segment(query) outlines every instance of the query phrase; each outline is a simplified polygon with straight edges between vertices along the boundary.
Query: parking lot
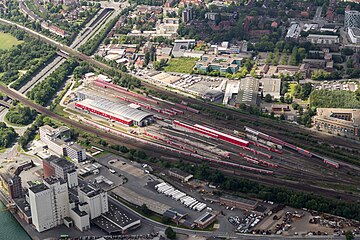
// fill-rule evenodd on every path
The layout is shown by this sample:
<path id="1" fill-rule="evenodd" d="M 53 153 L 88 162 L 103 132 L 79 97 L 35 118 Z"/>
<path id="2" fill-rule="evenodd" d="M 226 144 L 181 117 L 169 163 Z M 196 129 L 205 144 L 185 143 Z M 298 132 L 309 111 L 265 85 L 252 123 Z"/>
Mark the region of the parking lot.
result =
<path id="1" fill-rule="evenodd" d="M 196 210 L 192 210 L 186 207 L 178 201 L 175 200 L 156 191 L 154 186 L 163 180 L 160 179 L 150 174 L 145 174 L 141 164 L 136 163 L 112 154 L 105 154 L 95 159 L 104 166 L 98 175 L 103 175 L 114 181 L 114 187 L 117 183 L 118 185 L 110 190 L 130 202 L 139 205 L 145 203 L 148 207 L 148 208 L 160 213 L 165 211 L 170 208 L 174 208 L 188 213 L 188 220 L 195 220 L 203 214 L 205 210 L 198 212 Z M 213 210 L 221 212 L 217 219 L 217 223 L 219 224 L 219 231 L 229 231 L 231 232 L 236 230 L 236 226 L 232 225 L 228 220 L 229 216 L 237 216 L 240 218 L 244 217 L 244 212 L 239 209 L 231 209 L 217 204 L 205 201 L 202 198 L 202 194 L 196 190 L 178 184 L 174 185 L 173 182 L 168 182 L 169 184 L 202 202 L 206 203 L 208 207 L 212 208 Z M 106 168 L 110 168 L 116 171 L 116 173 L 110 173 Z M 124 177 L 127 181 L 123 184 L 119 184 Z M 113 179 L 118 177 L 118 180 Z"/>

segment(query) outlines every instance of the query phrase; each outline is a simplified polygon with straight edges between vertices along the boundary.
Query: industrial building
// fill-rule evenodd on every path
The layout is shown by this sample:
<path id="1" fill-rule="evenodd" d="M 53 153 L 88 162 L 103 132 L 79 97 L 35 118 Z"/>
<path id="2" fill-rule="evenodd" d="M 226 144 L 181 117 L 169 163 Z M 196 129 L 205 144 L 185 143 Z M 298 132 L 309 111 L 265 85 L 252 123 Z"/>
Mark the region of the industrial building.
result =
<path id="1" fill-rule="evenodd" d="M 88 111 L 102 117 L 113 120 L 113 121 L 121 123 L 128 126 L 133 126 L 133 125 L 141 127 L 149 125 L 154 122 L 153 114 L 129 107 L 129 106 L 114 102 L 104 99 L 100 99 L 92 100 L 87 98 L 85 100 L 75 103 L 76 107 L 83 110 Z"/>
<path id="2" fill-rule="evenodd" d="M 317 108 L 317 114 L 314 118 L 315 125 L 317 128 L 325 130 L 334 133 L 342 135 L 355 136 L 359 136 L 360 118 L 360 109 L 348 109 L 326 108 Z"/>
<path id="3" fill-rule="evenodd" d="M 22 171 L 30 168 L 34 166 L 34 165 L 33 161 L 23 163 L 16 168 L 14 169 L 12 168 L 8 170 L 3 169 L 5 168 L 0 168 L 0 187 L 3 191 L 9 198 L 13 200 L 16 198 L 20 198 L 23 196 L 23 192 L 21 179 L 20 174 Z"/>
<path id="4" fill-rule="evenodd" d="M 38 232 L 42 232 L 62 224 L 64 223 L 64 218 L 69 216 L 69 197 L 67 184 L 64 180 L 55 178 L 46 178 L 43 183 L 34 186 L 29 189 L 29 201 L 31 212 L 32 218 L 32 222 Z"/>
<path id="5" fill-rule="evenodd" d="M 76 167 L 73 163 L 63 158 L 60 158 L 56 156 L 53 155 L 48 158 L 44 159 L 43 160 L 43 172 L 44 178 L 54 177 L 63 179 L 68 182 L 69 188 L 75 187 L 78 185 Z"/>
<path id="6" fill-rule="evenodd" d="M 10 198 L 11 199 L 17 198 L 22 196 L 22 188 L 21 177 L 15 174 L 12 174 L 8 172 L 4 171 L 0 171 L 0 187 Z"/>
<path id="7" fill-rule="evenodd" d="M 183 182 L 187 182 L 193 178 L 193 175 L 187 173 L 178 169 L 170 169 L 169 171 L 168 169 L 168 174 L 171 176 L 179 179 Z"/>
<path id="8" fill-rule="evenodd" d="M 263 94 L 263 96 L 267 96 L 265 95 L 269 94 L 275 99 L 280 99 L 281 91 L 281 79 L 275 78 L 261 78 L 259 84 L 260 82 L 260 88 Z"/>
<path id="9" fill-rule="evenodd" d="M 84 162 L 87 158 L 86 153 L 84 148 L 77 144 L 71 141 L 70 130 L 68 127 L 63 126 L 55 129 L 48 125 L 46 125 L 39 128 L 40 140 L 44 142 L 51 151 L 59 156 L 66 156 L 70 157 L 73 161 L 78 162 Z"/>
<path id="10" fill-rule="evenodd" d="M 251 77 L 246 77 L 248 78 L 241 79 L 238 94 L 236 101 L 236 106 L 240 106 L 238 105 L 243 104 L 250 106 L 257 106 L 259 103 L 259 79 Z"/>
<path id="11" fill-rule="evenodd" d="M 119 207 L 119 204 L 114 201 L 113 199 L 109 199 L 109 211 L 103 214 L 99 217 L 92 220 L 92 224 L 93 223 L 109 234 L 126 234 L 130 230 L 134 229 L 140 226 L 141 220 L 134 214 L 129 211 Z"/>
<path id="12" fill-rule="evenodd" d="M 258 203 L 259 202 L 255 201 L 238 197 L 236 197 L 228 195 L 225 195 L 220 197 L 220 204 L 231 207 L 234 207 L 239 209 L 254 210 L 256 207 Z"/>

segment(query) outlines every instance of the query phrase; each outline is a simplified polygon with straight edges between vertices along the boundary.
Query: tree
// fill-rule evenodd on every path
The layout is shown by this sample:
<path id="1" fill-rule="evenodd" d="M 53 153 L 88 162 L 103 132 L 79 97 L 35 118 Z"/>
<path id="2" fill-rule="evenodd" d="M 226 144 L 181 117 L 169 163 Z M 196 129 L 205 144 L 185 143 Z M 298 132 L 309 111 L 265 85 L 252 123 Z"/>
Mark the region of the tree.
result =
<path id="1" fill-rule="evenodd" d="M 171 227 L 167 227 L 165 231 L 165 233 L 166 237 L 173 240 L 174 239 L 176 239 L 176 233 Z"/>
<path id="2" fill-rule="evenodd" d="M 148 52 L 145 53 L 144 62 L 144 66 L 147 66 L 150 60 L 150 53 Z"/>
<path id="3" fill-rule="evenodd" d="M 141 207 L 140 211 L 145 215 L 147 216 L 151 214 L 151 212 L 147 206 L 146 204 L 142 204 Z"/>
<path id="4" fill-rule="evenodd" d="M 351 231 L 347 231 L 345 234 L 346 238 L 346 240 L 353 240 L 354 238 L 354 236 L 352 232 Z"/>
<path id="5" fill-rule="evenodd" d="M 280 115 L 280 120 L 285 120 L 285 115 L 283 114 Z"/>
<path id="6" fill-rule="evenodd" d="M 272 101 L 272 96 L 270 94 L 266 94 L 264 98 L 264 101 L 268 103 L 271 103 Z"/>

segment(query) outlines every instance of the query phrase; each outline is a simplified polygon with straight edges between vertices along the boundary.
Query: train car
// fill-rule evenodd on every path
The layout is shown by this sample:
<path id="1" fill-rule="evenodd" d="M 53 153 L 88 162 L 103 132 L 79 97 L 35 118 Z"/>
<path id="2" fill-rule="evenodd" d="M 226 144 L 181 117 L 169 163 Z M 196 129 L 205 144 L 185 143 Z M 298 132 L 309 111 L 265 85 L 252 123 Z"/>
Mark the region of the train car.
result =
<path id="1" fill-rule="evenodd" d="M 221 140 L 231 143 L 235 145 L 243 147 L 244 146 L 249 146 L 249 142 L 244 140 L 240 138 L 235 137 L 231 135 L 223 133 L 213 129 L 197 124 L 195 124 L 194 127 L 202 129 L 206 131 L 211 132 L 218 135 Z"/>
<path id="2" fill-rule="evenodd" d="M 179 114 L 184 114 L 184 111 L 179 110 L 175 108 L 172 108 L 170 109 Z"/>
<path id="3" fill-rule="evenodd" d="M 194 113 L 198 114 L 201 112 L 198 110 L 190 107 L 186 107 L 186 111 L 187 110 Z"/>
<path id="4" fill-rule="evenodd" d="M 200 128 L 198 128 L 194 126 L 189 125 L 176 120 L 174 120 L 173 123 L 178 126 L 186 128 L 192 131 L 194 131 L 202 134 L 205 135 L 209 136 L 213 138 L 218 138 L 219 136 L 217 134 L 204 130 Z"/>
<path id="5" fill-rule="evenodd" d="M 337 169 L 340 167 L 340 164 L 331 160 L 324 158 L 323 157 L 323 161 L 326 165 L 327 164 Z"/>

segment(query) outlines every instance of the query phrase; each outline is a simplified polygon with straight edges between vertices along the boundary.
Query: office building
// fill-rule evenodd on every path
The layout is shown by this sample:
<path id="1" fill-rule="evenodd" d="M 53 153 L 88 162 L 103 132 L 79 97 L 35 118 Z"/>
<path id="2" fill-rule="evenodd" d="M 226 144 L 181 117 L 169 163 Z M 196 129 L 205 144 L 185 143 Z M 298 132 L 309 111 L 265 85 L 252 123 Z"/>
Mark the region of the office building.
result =
<path id="1" fill-rule="evenodd" d="M 360 43 L 360 28 L 356 27 L 349 27 L 347 32 L 350 40 L 353 44 L 357 44 Z"/>
<path id="2" fill-rule="evenodd" d="M 70 157 L 73 161 L 77 162 L 81 162 L 86 160 L 87 156 L 84 148 L 77 144 L 70 141 L 71 139 L 70 129 L 63 126 L 55 129 L 48 125 L 39 128 L 40 139 L 41 139 L 53 153 L 59 156 L 66 156 Z"/>
<path id="3" fill-rule="evenodd" d="M 85 149 L 80 146 L 81 145 L 76 144 L 72 143 L 74 144 L 67 144 L 65 148 L 66 150 L 66 155 L 71 159 L 77 162 L 82 162 L 86 160 L 87 158 L 86 154 Z"/>
<path id="4" fill-rule="evenodd" d="M 359 11 L 351 10 L 346 10 L 345 13 L 344 26 L 345 28 L 356 27 L 360 27 L 360 13 Z"/>
<path id="5" fill-rule="evenodd" d="M 333 35 L 327 35 L 313 34 L 309 34 L 307 38 L 307 41 L 311 42 L 312 44 L 319 45 L 324 45 L 339 44 L 340 42 L 339 36 Z"/>
<path id="6" fill-rule="evenodd" d="M 32 216 L 32 222 L 38 232 L 42 232 L 50 229 L 64 223 L 64 218 L 69 216 L 69 201 L 68 188 L 66 182 L 61 179 L 53 178 L 46 178 L 43 183 L 34 186 L 29 188 L 29 200 L 30 208 Z"/>

